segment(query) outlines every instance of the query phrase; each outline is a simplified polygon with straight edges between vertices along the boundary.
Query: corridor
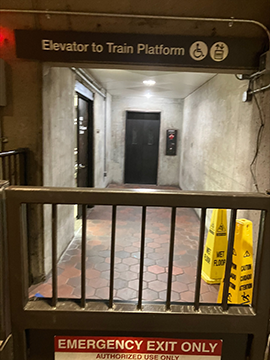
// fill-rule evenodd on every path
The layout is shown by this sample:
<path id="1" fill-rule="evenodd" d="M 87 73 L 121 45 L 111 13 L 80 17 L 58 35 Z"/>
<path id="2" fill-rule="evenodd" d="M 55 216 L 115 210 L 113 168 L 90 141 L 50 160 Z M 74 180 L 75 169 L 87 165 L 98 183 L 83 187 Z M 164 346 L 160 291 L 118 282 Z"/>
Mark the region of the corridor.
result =
<path id="1" fill-rule="evenodd" d="M 117 207 L 116 238 L 115 274 L 114 283 L 114 300 L 136 300 L 138 296 L 141 226 L 141 207 Z M 148 207 L 146 217 L 146 243 L 144 265 L 144 278 L 143 301 L 165 301 L 166 297 L 169 250 L 170 224 L 171 209 Z M 87 292 L 87 299 L 109 299 L 110 255 L 110 237 L 112 209 L 108 206 L 96 206 L 89 209 L 87 215 L 87 260 L 86 264 Z M 199 221 L 194 209 L 177 209 L 172 292 L 172 301 L 179 302 L 194 302 L 199 230 Z M 81 292 L 81 229 L 79 229 L 74 238 L 60 259 L 58 265 L 58 298 L 80 298 Z M 217 299 L 218 285 L 208 285 L 202 281 L 201 288 L 201 302 L 215 303 Z M 49 275 L 45 283 L 30 287 L 30 297 L 37 296 L 51 297 L 51 276 Z"/>

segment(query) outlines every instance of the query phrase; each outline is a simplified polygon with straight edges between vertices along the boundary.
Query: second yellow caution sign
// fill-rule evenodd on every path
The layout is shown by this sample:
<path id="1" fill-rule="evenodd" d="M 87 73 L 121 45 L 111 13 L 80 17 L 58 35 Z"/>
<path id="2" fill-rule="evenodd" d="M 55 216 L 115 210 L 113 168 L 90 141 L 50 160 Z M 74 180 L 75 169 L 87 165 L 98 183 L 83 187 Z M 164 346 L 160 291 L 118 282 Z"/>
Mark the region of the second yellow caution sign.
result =
<path id="1" fill-rule="evenodd" d="M 246 219 L 237 219 L 236 223 L 232 261 L 228 297 L 228 303 L 235 304 L 251 304 L 252 300 L 253 286 L 253 229 L 252 222 Z M 218 302 L 219 304 L 222 301 L 223 289 L 223 281 L 219 289 Z"/>
<path id="2" fill-rule="evenodd" d="M 227 250 L 227 209 L 214 209 L 212 215 L 206 243 L 203 256 L 202 273 L 201 275 L 204 281 L 209 284 L 219 284 L 222 280 L 224 276 L 226 262 Z"/>

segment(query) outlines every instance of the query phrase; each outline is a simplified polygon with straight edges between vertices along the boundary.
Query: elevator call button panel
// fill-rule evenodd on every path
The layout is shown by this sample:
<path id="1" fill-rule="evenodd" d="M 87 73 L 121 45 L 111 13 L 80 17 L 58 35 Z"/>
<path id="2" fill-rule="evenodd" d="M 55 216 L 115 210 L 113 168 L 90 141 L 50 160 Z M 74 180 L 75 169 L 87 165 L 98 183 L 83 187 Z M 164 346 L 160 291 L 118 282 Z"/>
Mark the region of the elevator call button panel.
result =
<path id="1" fill-rule="evenodd" d="M 172 129 L 168 129 L 166 135 L 166 155 L 176 155 L 176 151 L 177 137 L 177 130 Z"/>

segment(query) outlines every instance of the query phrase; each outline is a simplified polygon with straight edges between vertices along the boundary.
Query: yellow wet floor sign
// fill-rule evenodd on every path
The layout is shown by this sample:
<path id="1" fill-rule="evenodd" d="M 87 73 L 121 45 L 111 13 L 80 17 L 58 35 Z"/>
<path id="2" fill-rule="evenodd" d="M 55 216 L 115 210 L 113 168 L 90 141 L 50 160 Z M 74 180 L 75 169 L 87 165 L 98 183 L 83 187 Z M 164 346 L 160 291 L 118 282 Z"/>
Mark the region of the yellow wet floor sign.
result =
<path id="1" fill-rule="evenodd" d="M 228 297 L 228 303 L 235 304 L 251 304 L 252 300 L 253 284 L 253 229 L 252 222 L 248 220 L 244 219 L 237 219 L 236 223 L 233 254 L 229 288 Z M 223 290 L 223 281 L 219 291 L 218 300 L 219 304 L 222 300 Z"/>
<path id="2" fill-rule="evenodd" d="M 226 260 L 227 252 L 227 213 L 226 209 L 214 209 L 212 215 L 203 256 L 202 273 L 201 275 L 204 281 L 209 284 L 219 284 L 222 280 L 224 276 Z"/>

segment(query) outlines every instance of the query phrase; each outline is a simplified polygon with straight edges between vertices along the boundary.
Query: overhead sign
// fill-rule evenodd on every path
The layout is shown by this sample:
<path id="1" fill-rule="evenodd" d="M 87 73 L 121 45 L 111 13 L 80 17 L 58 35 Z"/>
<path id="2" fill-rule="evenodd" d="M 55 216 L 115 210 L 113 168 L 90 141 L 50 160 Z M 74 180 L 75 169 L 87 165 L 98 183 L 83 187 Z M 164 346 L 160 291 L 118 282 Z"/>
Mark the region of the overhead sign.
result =
<path id="1" fill-rule="evenodd" d="M 222 340 L 177 339 L 157 338 L 117 337 L 101 337 L 67 336 L 55 336 L 55 360 L 107 360 L 126 360 L 130 359 L 135 360 L 221 360 L 222 350 Z"/>
<path id="2" fill-rule="evenodd" d="M 265 50 L 262 39 L 242 38 L 234 38 L 191 36 L 160 35 L 101 33 L 59 31 L 15 30 L 16 46 L 17 57 L 21 58 L 55 62 L 79 62 L 117 64 L 138 64 L 180 67 L 238 70 L 257 69 L 259 65 L 259 57 Z"/>

